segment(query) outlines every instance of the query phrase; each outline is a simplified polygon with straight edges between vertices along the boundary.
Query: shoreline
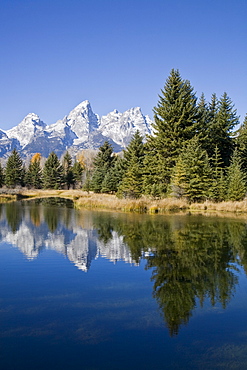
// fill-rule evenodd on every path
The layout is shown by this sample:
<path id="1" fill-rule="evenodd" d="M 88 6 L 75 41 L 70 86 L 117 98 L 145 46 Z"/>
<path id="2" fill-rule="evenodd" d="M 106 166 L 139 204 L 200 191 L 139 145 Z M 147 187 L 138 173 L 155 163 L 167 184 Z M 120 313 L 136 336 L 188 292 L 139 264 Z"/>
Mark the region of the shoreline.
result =
<path id="1" fill-rule="evenodd" d="M 138 199 L 120 199 L 115 196 L 117 195 L 103 194 L 98 194 L 75 189 L 67 190 L 46 190 L 8 189 L 3 189 L 0 193 L 0 203 L 4 203 L 24 199 L 28 200 L 40 198 L 59 197 L 73 200 L 76 209 L 87 209 L 120 211 L 127 212 L 134 212 L 152 214 L 164 214 L 168 212 L 185 212 L 205 214 L 212 214 L 212 215 L 220 213 L 222 215 L 234 214 L 243 215 L 247 214 L 247 200 L 237 202 L 227 201 L 216 203 L 210 201 L 206 201 L 202 203 L 193 203 L 189 204 L 186 199 L 167 198 L 156 200 L 151 199 L 146 197 L 142 197 Z"/>

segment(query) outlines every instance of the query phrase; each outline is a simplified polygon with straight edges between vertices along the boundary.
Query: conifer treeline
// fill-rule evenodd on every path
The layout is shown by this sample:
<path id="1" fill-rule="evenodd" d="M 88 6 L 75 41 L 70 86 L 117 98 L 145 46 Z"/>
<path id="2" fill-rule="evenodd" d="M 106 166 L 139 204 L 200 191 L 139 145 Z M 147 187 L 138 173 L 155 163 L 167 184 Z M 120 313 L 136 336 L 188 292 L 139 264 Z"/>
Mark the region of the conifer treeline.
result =
<path id="1" fill-rule="evenodd" d="M 64 156 L 61 164 L 55 152 L 51 152 L 44 165 L 43 170 L 41 167 L 41 156 L 38 152 L 33 156 L 27 169 L 25 167 L 19 153 L 14 149 L 7 161 L 5 169 L 0 164 L 0 186 L 6 185 L 9 188 L 24 187 L 39 189 L 43 188 L 46 189 L 57 189 L 75 187 L 81 187 L 82 183 L 83 166 L 79 161 L 75 161 L 72 167 L 72 156 L 67 151 Z"/>
<path id="2" fill-rule="evenodd" d="M 7 187 L 21 186 L 50 188 L 79 187 L 99 193 L 115 193 L 120 197 L 138 198 L 142 195 L 147 195 L 157 199 L 169 196 L 185 197 L 191 201 L 203 201 L 207 199 L 216 201 L 231 200 L 242 200 L 246 194 L 247 162 L 247 115 L 239 131 L 233 131 L 240 122 L 231 100 L 225 92 L 219 99 L 212 93 L 211 101 L 207 102 L 203 94 L 198 100 L 189 81 L 182 79 L 178 70 L 173 69 L 166 81 L 164 88 L 159 96 L 159 100 L 154 110 L 154 122 L 152 135 L 148 136 L 144 144 L 142 135 L 137 131 L 134 135 L 128 147 L 123 151 L 123 155 L 116 155 L 108 141 L 101 146 L 93 162 L 93 168 L 88 168 L 77 160 L 72 167 L 72 159 L 68 152 L 64 156 L 61 164 L 55 153 L 51 153 L 45 163 L 42 171 L 40 164 L 40 156 L 33 157 L 28 168 L 24 169 L 21 159 L 16 150 L 13 151 L 7 162 L 5 169 L 0 168 L 0 186 L 5 183 Z"/>
<path id="3" fill-rule="evenodd" d="M 154 122 L 152 135 L 148 136 L 145 143 L 138 131 L 134 136 L 130 144 L 124 152 L 123 158 L 114 158 L 108 143 L 101 147 L 95 162 L 95 169 L 91 181 L 91 190 L 98 192 L 116 192 L 119 196 L 137 198 L 144 194 L 157 198 L 162 198 L 168 196 L 185 197 L 191 201 L 203 201 L 207 199 L 216 201 L 231 200 L 241 200 L 245 197 L 246 191 L 247 163 L 247 115 L 243 124 L 238 131 L 233 131 L 240 122 L 231 100 L 225 92 L 219 99 L 213 94 L 209 103 L 205 99 L 203 93 L 198 102 L 190 82 L 182 79 L 178 70 L 172 70 L 160 95 L 158 103 L 154 110 Z"/>

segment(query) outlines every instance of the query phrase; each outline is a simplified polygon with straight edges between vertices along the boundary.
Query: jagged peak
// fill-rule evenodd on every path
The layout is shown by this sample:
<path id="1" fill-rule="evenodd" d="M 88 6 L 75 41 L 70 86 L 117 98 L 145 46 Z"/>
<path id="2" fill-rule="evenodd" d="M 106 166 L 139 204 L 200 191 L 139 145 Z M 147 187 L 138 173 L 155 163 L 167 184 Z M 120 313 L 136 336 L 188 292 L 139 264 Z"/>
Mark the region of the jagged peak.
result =
<path id="1" fill-rule="evenodd" d="M 25 119 L 40 120 L 40 118 L 37 114 L 33 113 L 31 113 L 27 114 L 24 118 Z"/>
<path id="2" fill-rule="evenodd" d="M 133 107 L 129 109 L 124 112 L 124 113 L 128 114 L 129 113 L 133 114 L 134 113 L 138 113 L 142 114 L 141 108 L 139 107 Z"/>
<path id="3" fill-rule="evenodd" d="M 38 115 L 32 112 L 28 114 L 24 118 L 18 125 L 11 129 L 6 131 L 2 131 L 2 138 L 6 134 L 8 139 L 16 139 L 19 143 L 22 151 L 29 143 L 33 144 L 32 148 L 39 143 L 45 148 L 44 151 L 56 149 L 56 144 L 60 149 L 69 145 L 75 147 L 99 147 L 101 141 L 101 137 L 110 140 L 118 146 L 125 148 L 133 134 L 138 129 L 144 136 L 152 131 L 150 127 L 152 122 L 149 117 L 143 115 L 140 107 L 133 107 L 121 113 L 116 109 L 106 115 L 100 116 L 93 112 L 89 100 L 85 100 L 80 103 L 66 116 L 62 119 L 51 125 L 47 125 L 41 121 Z M 28 148 L 27 150 L 33 150 Z"/>
<path id="4" fill-rule="evenodd" d="M 90 102 L 87 100 L 85 100 L 80 103 L 74 108 L 70 111 L 69 115 L 70 115 L 75 112 L 92 110 Z"/>

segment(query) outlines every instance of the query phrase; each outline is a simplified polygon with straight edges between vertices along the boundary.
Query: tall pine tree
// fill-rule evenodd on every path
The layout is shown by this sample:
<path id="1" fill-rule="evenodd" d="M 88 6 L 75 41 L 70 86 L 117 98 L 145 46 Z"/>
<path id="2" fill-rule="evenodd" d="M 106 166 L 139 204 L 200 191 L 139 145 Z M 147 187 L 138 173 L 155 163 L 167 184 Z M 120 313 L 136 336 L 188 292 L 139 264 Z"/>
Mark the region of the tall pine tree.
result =
<path id="1" fill-rule="evenodd" d="M 174 169 L 174 172 L 171 183 L 174 195 L 180 196 L 182 195 L 186 197 L 191 201 L 201 201 L 206 199 L 209 197 L 211 184 L 211 169 L 206 151 L 201 148 L 198 137 L 194 137 L 188 144 L 184 151 L 180 155 L 176 165 Z"/>
<path id="2" fill-rule="evenodd" d="M 25 175 L 25 185 L 29 187 L 38 189 L 42 188 L 42 172 L 40 164 L 41 158 L 41 157 L 40 153 L 35 153 L 37 154 L 34 154 L 31 160 L 28 168 Z"/>
<path id="3" fill-rule="evenodd" d="M 50 189 L 58 189 L 62 188 L 64 181 L 63 173 L 63 169 L 57 156 L 54 152 L 51 152 L 46 161 L 44 166 L 43 173 L 43 183 L 45 188 Z"/>
<path id="4" fill-rule="evenodd" d="M 102 192 L 105 193 L 116 193 L 118 190 L 122 181 L 123 176 L 126 170 L 125 167 L 125 159 L 119 156 L 116 156 L 116 159 L 113 165 L 107 173 L 105 177 L 104 178 L 102 185 Z"/>
<path id="5" fill-rule="evenodd" d="M 224 166 L 218 146 L 216 146 L 215 149 L 213 157 L 211 158 L 212 174 L 212 184 L 210 190 L 210 198 L 215 201 L 221 201 L 225 200 L 226 196 L 226 180 L 223 168 Z"/>
<path id="6" fill-rule="evenodd" d="M 22 159 L 16 149 L 14 149 L 8 159 L 7 162 L 5 170 L 5 182 L 6 186 L 10 188 L 11 187 L 13 188 L 17 186 L 23 186 L 24 182 L 24 171 Z"/>
<path id="7" fill-rule="evenodd" d="M 135 198 L 139 198 L 142 194 L 143 172 L 144 151 L 143 138 L 138 130 L 134 135 L 130 143 L 127 148 L 124 152 L 124 161 L 125 171 L 118 193 L 125 197 Z"/>
<path id="8" fill-rule="evenodd" d="M 113 165 L 115 158 L 113 155 L 113 151 L 112 147 L 107 140 L 99 149 L 99 151 L 96 156 L 94 160 L 94 170 L 90 184 L 90 189 L 99 194 L 102 190 L 102 185 L 105 177 Z"/>
<path id="9" fill-rule="evenodd" d="M 240 158 L 237 150 L 235 150 L 232 157 L 231 163 L 228 169 L 227 188 L 227 200 L 236 201 L 244 200 L 242 199 L 245 197 L 247 188 L 246 187 L 246 176 L 242 170 L 241 167 L 241 160 Z"/>
<path id="10" fill-rule="evenodd" d="M 218 103 L 218 107 L 217 111 L 215 115 L 213 115 L 214 110 L 212 108 L 212 116 L 213 118 L 211 122 L 211 147 L 214 152 L 216 145 L 218 147 L 225 167 L 229 166 L 231 157 L 233 153 L 234 149 L 233 128 L 239 123 L 239 119 L 237 113 L 231 100 L 226 93 L 224 93 Z"/>
<path id="11" fill-rule="evenodd" d="M 154 116 L 153 135 L 148 137 L 146 146 L 147 150 L 147 155 L 145 159 L 145 192 L 150 193 L 153 184 L 157 184 L 163 193 L 167 190 L 170 181 L 172 170 L 183 147 L 187 142 L 197 134 L 199 126 L 198 117 L 197 99 L 190 82 L 181 78 L 179 71 L 173 69 L 170 74 L 167 80 L 164 88 L 159 96 L 159 100 L 157 105 L 154 109 Z"/>
<path id="12" fill-rule="evenodd" d="M 80 188 L 82 185 L 82 176 L 84 169 L 84 168 L 80 161 L 76 160 L 73 165 L 72 168 L 74 184 L 75 188 Z"/>
<path id="13" fill-rule="evenodd" d="M 242 166 L 243 169 L 247 176 L 247 115 L 246 115 L 242 125 L 240 127 L 238 131 L 237 132 L 236 142 L 236 146 L 238 150 L 239 156 L 241 160 Z"/>
<path id="14" fill-rule="evenodd" d="M 65 185 L 67 189 L 70 189 L 70 186 L 74 184 L 74 175 L 72 167 L 72 158 L 68 151 L 66 151 L 65 155 L 64 155 L 62 164 L 63 166 L 63 173 Z"/>

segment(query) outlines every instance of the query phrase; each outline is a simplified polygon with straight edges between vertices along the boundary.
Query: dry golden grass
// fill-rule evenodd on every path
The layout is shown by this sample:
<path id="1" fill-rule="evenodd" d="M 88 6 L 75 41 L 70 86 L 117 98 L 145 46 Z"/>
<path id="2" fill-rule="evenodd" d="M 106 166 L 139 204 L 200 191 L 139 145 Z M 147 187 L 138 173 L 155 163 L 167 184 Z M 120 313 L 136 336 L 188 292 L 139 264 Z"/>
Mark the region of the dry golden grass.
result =
<path id="1" fill-rule="evenodd" d="M 91 193 L 86 195 L 79 197 L 75 202 L 77 208 L 85 207 L 90 208 L 100 208 L 125 211 L 138 212 L 158 213 L 168 211 L 173 211 L 177 210 L 186 209 L 188 205 L 186 201 L 168 198 L 161 200 L 152 200 L 148 198 L 144 197 L 137 199 L 120 199 L 115 196 L 116 195 L 98 194 Z"/>
<path id="2" fill-rule="evenodd" d="M 28 190 L 22 189 L 18 192 L 18 196 L 25 197 L 31 199 L 37 198 L 58 197 L 67 198 L 73 200 L 76 208 L 100 209 L 135 212 L 160 213 L 164 213 L 170 211 L 175 211 L 186 210 L 195 213 L 212 213 L 216 214 L 217 212 L 226 213 L 247 213 L 247 200 L 236 202 L 231 201 L 216 203 L 209 201 L 202 203 L 195 203 L 189 204 L 185 199 L 167 198 L 159 200 L 153 200 L 146 197 L 142 197 L 139 199 L 120 199 L 115 196 L 116 195 L 88 193 L 84 191 L 75 189 L 67 190 Z M 10 194 L 2 193 L 0 196 L 0 203 L 16 200 L 17 198 L 17 194 Z"/>
<path id="3" fill-rule="evenodd" d="M 233 212 L 246 213 L 247 211 L 247 200 L 242 200 L 244 201 L 227 201 L 216 203 L 208 201 L 207 201 L 203 203 L 194 203 L 190 205 L 190 210 L 194 211 L 203 210 L 211 211 L 226 212 Z"/>

